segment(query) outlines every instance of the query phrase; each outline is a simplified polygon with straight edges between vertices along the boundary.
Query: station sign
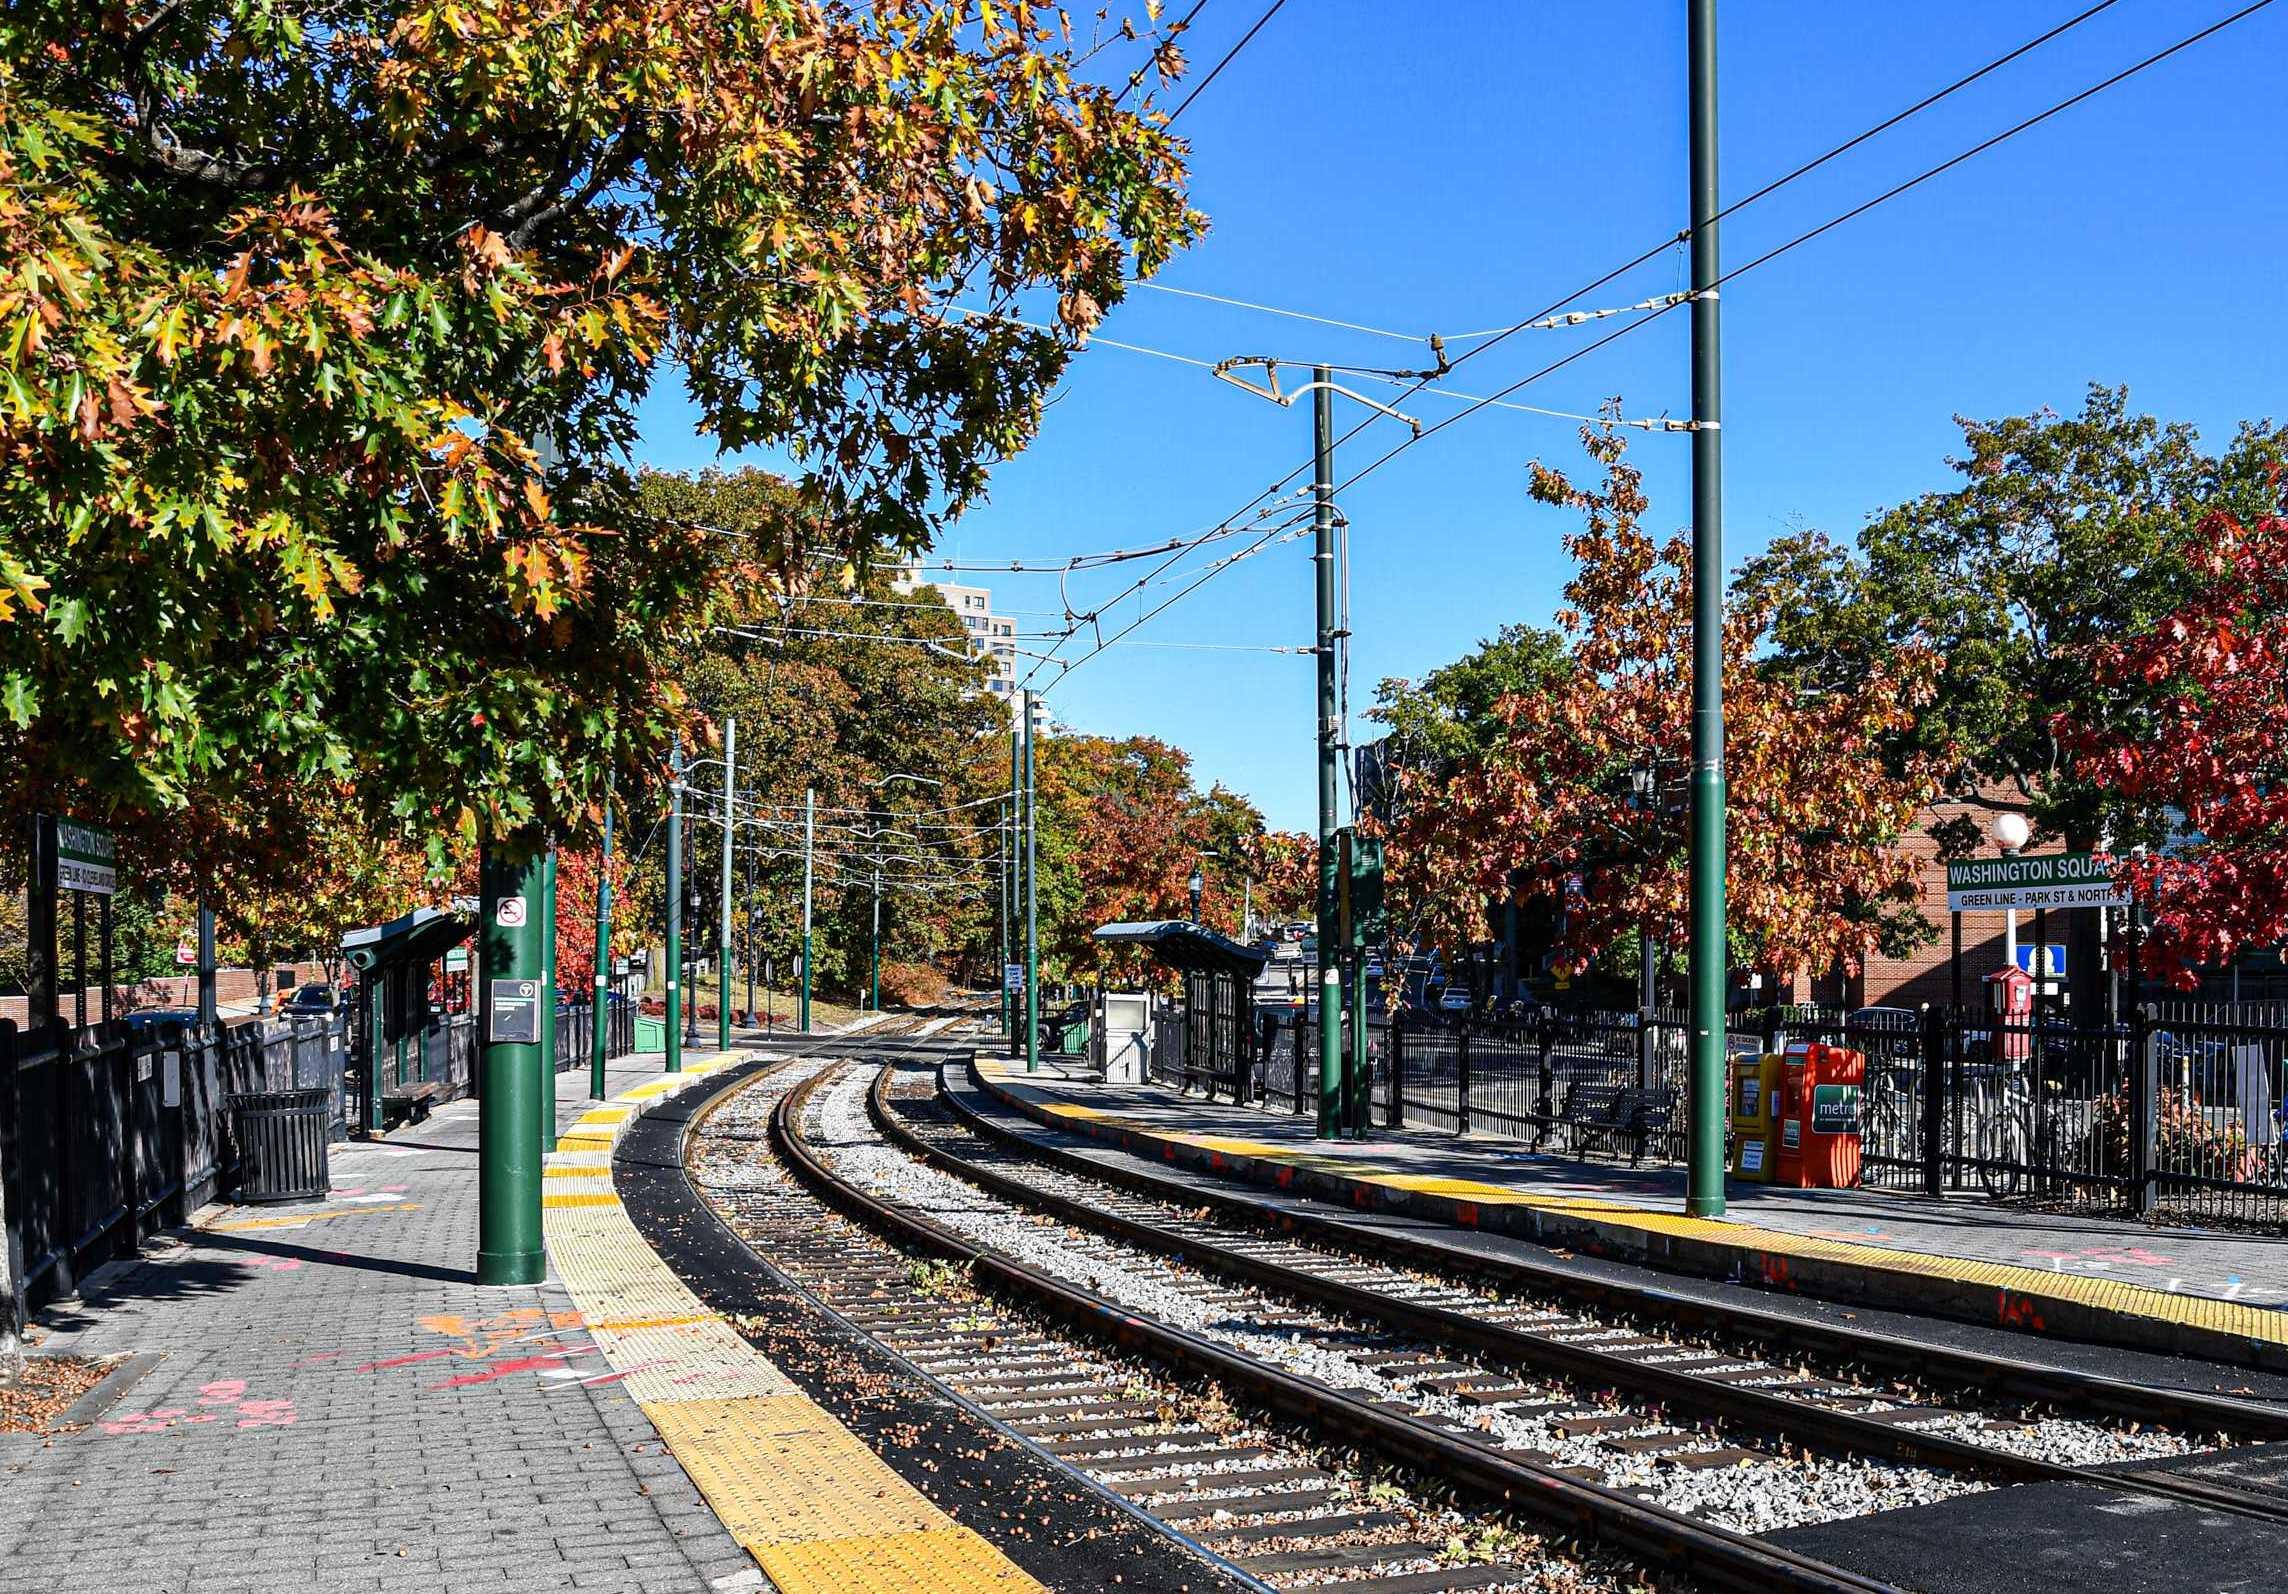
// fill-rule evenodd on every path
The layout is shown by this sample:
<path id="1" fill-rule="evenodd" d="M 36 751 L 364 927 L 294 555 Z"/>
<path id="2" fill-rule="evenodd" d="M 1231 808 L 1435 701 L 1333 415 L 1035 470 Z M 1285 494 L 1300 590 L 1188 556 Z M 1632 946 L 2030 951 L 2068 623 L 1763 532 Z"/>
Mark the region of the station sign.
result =
<path id="1" fill-rule="evenodd" d="M 1024 987 L 1024 965 L 1020 963 L 1009 963 L 1004 965 L 1004 991 L 1011 993 L 1023 992 Z"/>
<path id="2" fill-rule="evenodd" d="M 1952 912 L 2107 907 L 2124 905 L 2128 899 L 2116 882 L 2114 859 L 2085 851 L 2054 854 L 1952 861 L 1947 864 L 1947 907 Z"/>
<path id="3" fill-rule="evenodd" d="M 115 841 L 108 829 L 60 818 L 55 823 L 56 888 L 106 896 L 113 894 L 116 886 Z"/>

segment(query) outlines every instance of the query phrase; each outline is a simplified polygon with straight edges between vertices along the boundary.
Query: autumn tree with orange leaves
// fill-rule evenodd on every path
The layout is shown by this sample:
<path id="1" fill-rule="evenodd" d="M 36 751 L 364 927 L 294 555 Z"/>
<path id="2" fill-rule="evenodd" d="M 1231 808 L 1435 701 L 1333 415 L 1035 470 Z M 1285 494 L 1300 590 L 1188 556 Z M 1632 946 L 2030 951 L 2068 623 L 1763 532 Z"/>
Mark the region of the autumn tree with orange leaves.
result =
<path id="1" fill-rule="evenodd" d="M 1546 686 L 1498 702 L 1499 733 L 1446 774 L 1411 772 L 1389 847 L 1395 884 L 1427 935 L 1453 955 L 1482 935 L 1488 901 L 1539 898 L 1564 906 L 1556 956 L 1576 970 L 1640 921 L 1681 927 L 1688 911 L 1686 776 L 1690 766 L 1692 577 L 1689 539 L 1657 543 L 1639 524 L 1649 506 L 1623 443 L 1609 428 L 1584 428 L 1584 441 L 1604 480 L 1591 490 L 1538 463 L 1530 487 L 1537 501 L 1578 511 L 1584 524 L 1564 539 L 1578 566 L 1558 618 L 1573 666 Z M 1803 696 L 1789 677 L 1757 663 L 1773 616 L 1754 601 L 1730 604 L 1724 630 L 1730 916 L 1735 943 L 1758 966 L 1779 971 L 1853 964 L 1874 949 L 1899 950 L 1927 933 L 1918 914 L 1914 864 L 1893 845 L 1935 786 L 1935 772 L 1918 759 L 1895 775 L 1876 753 L 1905 726 L 1929 689 L 1933 661 L 1918 648 L 1904 649 L 1850 692 Z M 1650 793 L 1632 789 L 1631 770 L 1651 772 Z"/>
<path id="2" fill-rule="evenodd" d="M 479 838 L 588 835 L 608 780 L 655 781 L 671 733 L 690 726 L 676 670 L 721 605 L 819 568 L 810 556 L 917 548 L 982 494 L 989 468 L 1027 444 L 1069 356 L 1134 278 L 1150 275 L 1203 224 L 1185 204 L 1182 154 L 1153 98 L 1183 66 L 1172 23 L 1108 21 L 1094 37 L 1058 11 L 978 0 L 376 0 L 25 0 L 0 21 L 0 585 L 0 810 L 42 806 L 161 834 L 173 819 L 222 799 L 252 769 L 312 800 L 346 782 L 369 822 L 447 853 Z M 704 433 L 727 449 L 775 444 L 797 463 L 799 513 L 758 534 L 644 515 L 625 473 L 640 406 L 662 380 L 684 382 Z M 1054 301 L 1053 331 L 1010 317 L 1022 293 Z"/>
<path id="3" fill-rule="evenodd" d="M 2198 965 L 2226 965 L 2248 950 L 2288 944 L 2288 500 L 2279 511 L 2244 521 L 2220 512 L 2205 519 L 2188 543 L 2195 590 L 2138 637 L 2093 648 L 2083 656 L 2098 685 L 2093 709 L 2054 722 L 2078 775 L 2143 811 L 2159 848 L 2122 866 L 2138 902 L 2152 913 L 2152 930 L 2143 952 L 2145 970 L 2189 988 L 2197 983 Z"/>

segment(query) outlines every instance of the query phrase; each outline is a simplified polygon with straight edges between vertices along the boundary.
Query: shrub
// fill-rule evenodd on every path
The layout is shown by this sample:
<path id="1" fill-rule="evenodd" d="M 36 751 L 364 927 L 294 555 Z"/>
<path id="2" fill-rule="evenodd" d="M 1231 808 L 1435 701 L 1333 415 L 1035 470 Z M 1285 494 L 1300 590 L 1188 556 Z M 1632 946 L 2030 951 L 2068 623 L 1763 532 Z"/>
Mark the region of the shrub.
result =
<path id="1" fill-rule="evenodd" d="M 926 963 L 907 963 L 891 962 L 884 965 L 880 979 L 884 1006 L 926 1007 L 940 1004 L 950 987 L 946 977 L 933 965 Z"/>

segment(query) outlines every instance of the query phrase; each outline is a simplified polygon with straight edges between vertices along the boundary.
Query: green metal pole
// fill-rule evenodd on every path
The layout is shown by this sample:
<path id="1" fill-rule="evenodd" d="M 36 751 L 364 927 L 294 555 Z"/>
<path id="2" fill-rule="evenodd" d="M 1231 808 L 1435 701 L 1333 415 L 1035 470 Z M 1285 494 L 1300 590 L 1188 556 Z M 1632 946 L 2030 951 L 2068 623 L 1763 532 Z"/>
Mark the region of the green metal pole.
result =
<path id="1" fill-rule="evenodd" d="M 1342 993 L 1339 970 L 1337 880 L 1337 714 L 1335 533 L 1333 494 L 1333 431 L 1331 373 L 1326 366 L 1314 368 L 1316 658 L 1317 676 L 1319 838 L 1317 912 L 1317 945 L 1319 998 L 1320 1080 L 1316 1134 L 1320 1140 L 1339 1137 L 1343 1090 Z"/>
<path id="2" fill-rule="evenodd" d="M 1694 593 L 1692 830 L 1690 860 L 1692 1043 L 1689 1113 L 1688 1214 L 1719 1217 L 1725 1210 L 1724 1166 L 1727 966 L 1726 823 L 1722 680 L 1723 553 L 1722 548 L 1718 210 L 1715 0 L 1691 0 L 1688 24 L 1692 310 Z"/>
<path id="3" fill-rule="evenodd" d="M 803 1034 L 812 1031 L 812 925 L 815 818 L 815 790 L 806 786 L 805 804 L 803 905 L 802 914 L 802 957 L 799 1028 Z"/>
<path id="4" fill-rule="evenodd" d="M 665 1073 L 674 1074 L 682 1070 L 681 924 L 683 888 L 683 760 L 678 739 L 671 753 L 671 803 L 667 832 L 666 939 Z"/>
<path id="5" fill-rule="evenodd" d="M 1366 1140 L 1366 953 L 1344 949 L 1350 960 L 1350 1001 L 1347 1005 L 1350 1022 L 1350 1066 L 1343 1071 L 1343 1121 L 1354 1141 Z"/>
<path id="6" fill-rule="evenodd" d="M 607 1093 L 606 1077 L 610 1018 L 611 915 L 612 901 L 610 878 L 613 854 L 613 818 L 609 789 L 604 809 L 596 902 L 596 931 L 591 1028 L 591 1100 L 603 1100 Z"/>
<path id="7" fill-rule="evenodd" d="M 1019 851 L 1022 817 L 1021 725 L 1012 724 L 1010 744 L 1010 808 L 1008 818 L 1008 896 L 1010 917 L 1015 919 L 1018 909 L 1022 876 L 1022 866 Z M 1010 993 L 1005 1004 L 1004 1032 L 1013 1056 L 1022 1004 L 1021 995 Z M 1023 713 L 1021 694 L 1017 702 L 1018 712 Z"/>
<path id="8" fill-rule="evenodd" d="M 1023 695 L 1023 756 L 1025 836 L 1024 843 L 1025 927 L 1025 958 L 1024 1001 L 1025 1053 L 1028 1072 L 1037 1071 L 1039 1034 L 1037 916 L 1037 818 L 1034 779 L 1035 760 L 1030 691 Z"/>
<path id="9" fill-rule="evenodd" d="M 556 889 L 557 851 L 552 841 L 542 860 L 541 925 L 542 988 L 539 1020 L 542 1096 L 539 1126 L 542 1158 L 554 1147 L 557 1097 L 557 1044 Z"/>
<path id="10" fill-rule="evenodd" d="M 727 1052 L 731 1045 L 731 1017 L 733 986 L 731 939 L 735 816 L 733 806 L 736 769 L 736 719 L 726 716 L 722 818 L 722 850 L 718 938 L 719 1001 L 718 1006 L 718 1049 Z"/>
<path id="11" fill-rule="evenodd" d="M 545 1274 L 542 1222 L 542 1105 L 539 1009 L 544 995 L 541 909 L 545 888 L 544 853 L 536 834 L 509 844 L 519 857 L 488 843 L 480 855 L 480 928 L 473 971 L 480 1011 L 478 1281 L 489 1286 L 540 1283 Z"/>
<path id="12" fill-rule="evenodd" d="M 880 1012 L 879 974 L 880 970 L 880 930 L 881 878 L 878 866 L 873 877 L 872 931 L 870 956 L 869 1007 L 871 1011 Z"/>
<path id="13" fill-rule="evenodd" d="M 1012 996 L 1007 983 L 1007 969 L 1010 959 L 1010 904 L 1014 830 L 1013 815 L 1005 814 L 999 826 L 1001 845 L 999 896 L 1000 957 L 996 970 L 996 979 L 1000 989 L 1000 1010 L 1004 1038 L 1010 1033 L 1012 1018 Z"/>

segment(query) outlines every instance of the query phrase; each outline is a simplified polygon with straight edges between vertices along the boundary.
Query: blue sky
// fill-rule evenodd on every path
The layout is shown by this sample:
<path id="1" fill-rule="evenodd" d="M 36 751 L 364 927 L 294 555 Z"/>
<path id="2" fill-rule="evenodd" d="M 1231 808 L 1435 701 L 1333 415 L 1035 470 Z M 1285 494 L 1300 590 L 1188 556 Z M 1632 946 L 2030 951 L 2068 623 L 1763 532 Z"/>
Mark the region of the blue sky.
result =
<path id="1" fill-rule="evenodd" d="M 2288 120 L 2288 4 L 2258 15 L 1725 288 L 1726 555 L 1735 562 L 1796 525 L 1849 537 L 1873 510 L 1946 482 L 1954 416 L 2077 408 L 2088 381 L 2129 382 L 2135 405 L 2223 438 L 2240 418 L 2280 413 L 2288 363 L 2288 182 L 2278 162 Z M 1193 144 L 1194 198 L 1214 227 L 1160 281 L 1399 331 L 1461 333 L 1510 323 L 1675 232 L 1684 224 L 1684 6 L 1671 0 L 1453 0 L 1398 8 L 1365 0 L 1291 0 L 1179 124 Z M 998 472 L 991 497 L 940 545 L 942 558 L 1034 561 L 1152 542 L 1214 524 L 1307 458 L 1309 418 L 1216 383 L 1204 370 L 1098 345 L 1076 360 L 1033 449 Z M 1406 454 L 1344 496 L 1353 531 L 1354 709 L 1384 675 L 1421 675 L 1513 619 L 1547 623 L 1569 569 L 1557 541 L 1569 519 L 1525 498 L 1527 461 L 1579 462 L 1574 422 L 1484 410 Z M 2003 5 L 1725 0 L 1720 25 L 1723 193 L 1737 197 L 2086 6 L 2086 0 Z M 1310 660 L 1274 654 L 1117 646 L 1075 671 L 1049 695 L 1058 720 L 1095 733 L 1162 735 L 1288 828 L 1314 823 Z M 2122 0 L 2102 16 L 1725 223 L 1725 262 L 1735 265 L 2238 8 L 2229 0 Z M 1102 335 L 1208 360 L 1238 353 L 1394 365 L 1420 364 L 1423 347 L 1140 291 L 1110 316 Z M 1312 625 L 1308 544 L 1298 541 L 1237 565 L 1136 634 L 1163 643 L 1305 645 Z M 1688 414 L 1686 323 L 1680 311 L 1517 395 L 1518 401 L 1583 412 L 1616 395 L 1629 415 Z M 1457 390 L 1486 394 L 1595 336 L 1600 329 L 1520 334 L 1449 379 Z M 1687 520 L 1687 436 L 1633 436 L 1662 530 Z M 674 468 L 710 460 L 679 396 L 661 394 L 646 411 L 641 457 Z M 1261 13 L 1257 0 L 1208 0 L 1190 42 L 1203 70 Z M 1625 304 L 1684 286 L 1682 252 L 1668 251 L 1587 303 Z M 1055 578 L 985 576 L 1003 607 L 1055 611 Z M 1337 479 L 1404 435 L 1388 421 L 1350 443 Z M 1081 608 L 1118 589 L 1118 573 L 1074 580 Z M 1461 406 L 1424 394 L 1408 410 L 1429 423 Z M 1339 400 L 1341 426 L 1367 413 Z"/>

